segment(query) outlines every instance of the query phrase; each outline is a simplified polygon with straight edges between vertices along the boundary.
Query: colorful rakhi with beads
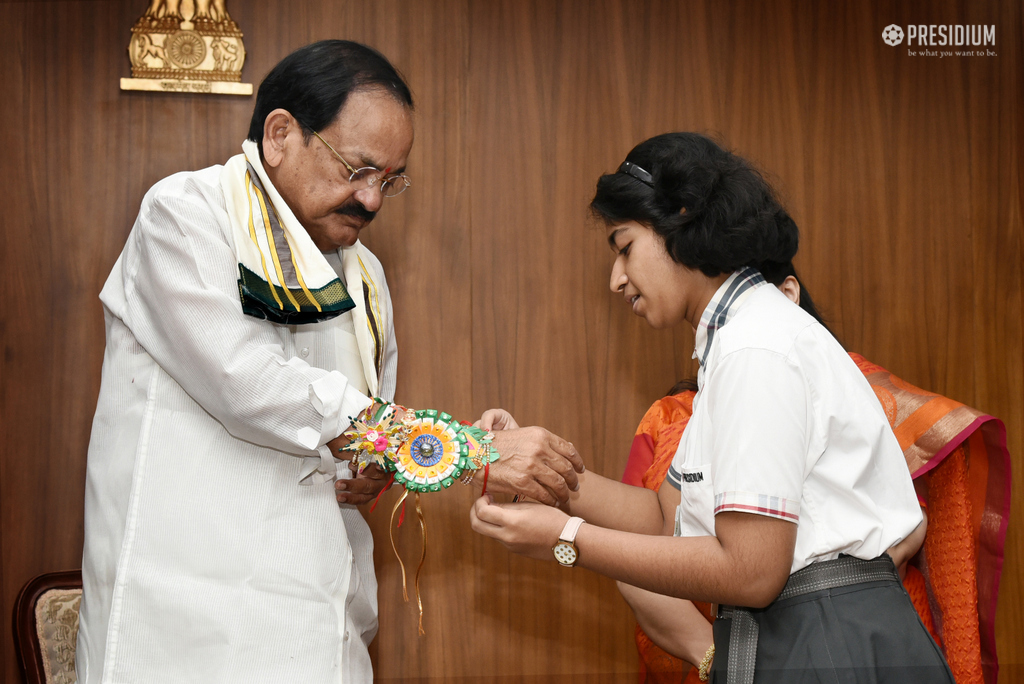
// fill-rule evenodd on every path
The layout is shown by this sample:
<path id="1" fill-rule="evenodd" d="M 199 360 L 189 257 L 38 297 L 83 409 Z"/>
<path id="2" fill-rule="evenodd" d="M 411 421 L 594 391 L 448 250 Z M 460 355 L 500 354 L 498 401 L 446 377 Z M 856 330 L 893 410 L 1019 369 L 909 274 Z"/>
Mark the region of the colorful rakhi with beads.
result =
<path id="1" fill-rule="evenodd" d="M 491 432 L 456 421 L 451 415 L 431 409 L 414 411 L 376 398 L 373 405 L 359 417 L 352 419 L 351 426 L 342 435 L 351 441 L 339 450 L 352 453 L 352 464 L 358 474 L 373 463 L 390 474 L 390 480 L 402 486 L 404 491 L 392 510 L 390 531 L 392 547 L 401 566 L 404 598 L 408 601 L 405 566 L 395 544 L 393 532 L 395 514 L 402 508 L 399 527 L 404 519 L 404 505 L 410 493 L 414 493 L 416 510 L 421 529 L 422 552 L 415 579 L 415 590 L 419 612 L 419 633 L 424 634 L 422 621 L 423 609 L 419 586 L 419 578 L 426 556 L 426 531 L 419 493 L 440 491 L 457 481 L 470 485 L 477 471 L 484 469 L 483 491 L 486 492 L 489 465 L 498 460 L 499 455 L 492 445 L 493 436 Z"/>

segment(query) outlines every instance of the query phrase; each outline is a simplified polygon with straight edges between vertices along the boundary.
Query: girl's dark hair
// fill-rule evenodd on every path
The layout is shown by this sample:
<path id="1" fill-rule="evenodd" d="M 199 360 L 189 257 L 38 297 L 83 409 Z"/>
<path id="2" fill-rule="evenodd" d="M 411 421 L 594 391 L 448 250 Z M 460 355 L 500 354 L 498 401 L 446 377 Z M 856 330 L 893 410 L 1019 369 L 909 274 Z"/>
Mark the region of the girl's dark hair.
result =
<path id="1" fill-rule="evenodd" d="M 696 133 L 680 132 L 659 135 L 642 142 L 630 151 L 620 171 L 600 177 L 591 207 L 595 215 L 610 225 L 632 220 L 650 227 L 664 239 L 667 251 L 676 262 L 701 271 L 711 277 L 767 262 L 788 263 L 796 253 L 798 246 L 798 229 L 763 176 L 745 160 L 724 149 L 708 137 Z"/>
<path id="2" fill-rule="evenodd" d="M 349 95 L 358 89 L 379 88 L 391 93 L 399 102 L 412 109 L 413 102 L 410 90 L 400 74 L 383 55 L 371 48 L 355 42 L 342 40 L 324 40 L 303 47 L 290 54 L 277 64 L 260 84 L 247 138 L 259 144 L 261 152 L 265 121 L 270 112 L 279 108 L 285 109 L 297 119 L 307 140 L 314 131 L 320 131 L 333 121 L 344 106 Z"/>

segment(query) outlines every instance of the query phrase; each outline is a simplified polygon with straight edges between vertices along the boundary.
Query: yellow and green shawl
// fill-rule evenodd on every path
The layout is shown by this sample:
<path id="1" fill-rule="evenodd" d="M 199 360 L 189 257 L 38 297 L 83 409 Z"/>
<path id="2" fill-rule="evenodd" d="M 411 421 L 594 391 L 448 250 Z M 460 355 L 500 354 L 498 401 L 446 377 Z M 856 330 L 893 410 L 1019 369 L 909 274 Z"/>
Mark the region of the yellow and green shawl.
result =
<path id="1" fill-rule="evenodd" d="M 244 313 L 271 322 L 290 325 L 312 323 L 329 319 L 354 308 L 355 304 L 344 285 L 271 183 L 262 165 L 256 143 L 247 140 L 242 145 L 243 153 L 232 157 L 224 167 L 221 178 L 231 224 L 239 273 L 238 288 Z"/>

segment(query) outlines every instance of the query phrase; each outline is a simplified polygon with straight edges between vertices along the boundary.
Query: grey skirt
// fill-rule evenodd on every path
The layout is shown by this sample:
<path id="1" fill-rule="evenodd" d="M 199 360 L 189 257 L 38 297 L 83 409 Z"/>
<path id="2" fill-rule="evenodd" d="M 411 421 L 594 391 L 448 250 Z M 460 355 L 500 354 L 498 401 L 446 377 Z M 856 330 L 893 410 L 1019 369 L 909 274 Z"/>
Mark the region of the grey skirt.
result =
<path id="1" fill-rule="evenodd" d="M 955 684 L 942 652 L 924 627 L 887 554 L 867 562 L 846 556 L 833 561 L 817 563 L 793 574 L 779 598 L 765 609 L 750 609 L 722 606 L 713 628 L 716 652 L 710 675 L 712 684 L 765 684 L 777 682 L 789 684 L 915 684 L 920 683 Z"/>

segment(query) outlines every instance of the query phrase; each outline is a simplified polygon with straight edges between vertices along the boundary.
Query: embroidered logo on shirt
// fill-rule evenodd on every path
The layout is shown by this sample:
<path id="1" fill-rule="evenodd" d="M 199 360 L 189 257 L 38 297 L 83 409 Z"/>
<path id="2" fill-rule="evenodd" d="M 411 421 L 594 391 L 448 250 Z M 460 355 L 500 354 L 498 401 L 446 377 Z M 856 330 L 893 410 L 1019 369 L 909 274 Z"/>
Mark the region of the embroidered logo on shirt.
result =
<path id="1" fill-rule="evenodd" d="M 677 490 L 681 490 L 683 483 L 693 484 L 705 482 L 703 470 L 698 470 L 691 472 L 680 472 L 676 467 L 674 463 L 669 469 L 665 481 Z"/>

